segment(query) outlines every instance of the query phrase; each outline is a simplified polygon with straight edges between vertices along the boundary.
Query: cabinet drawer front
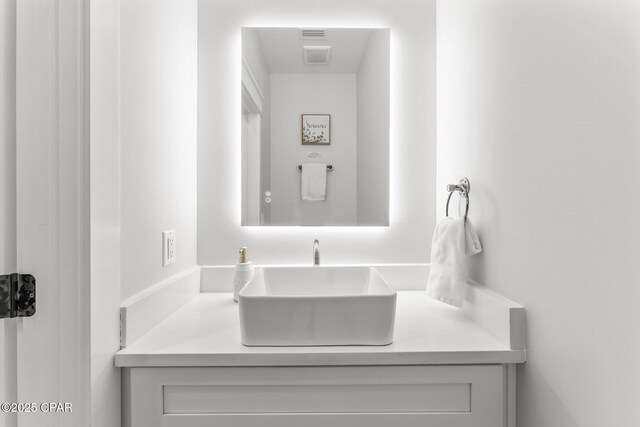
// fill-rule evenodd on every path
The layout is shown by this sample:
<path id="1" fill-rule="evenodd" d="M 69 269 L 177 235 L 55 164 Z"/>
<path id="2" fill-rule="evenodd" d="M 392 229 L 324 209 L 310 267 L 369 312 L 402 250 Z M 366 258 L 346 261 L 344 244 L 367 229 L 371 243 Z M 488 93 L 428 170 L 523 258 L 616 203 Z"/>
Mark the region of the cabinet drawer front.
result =
<path id="1" fill-rule="evenodd" d="M 238 385 L 164 386 L 163 413 L 168 414 L 219 414 L 230 413 L 245 414 L 268 413 L 389 413 L 469 412 L 471 408 L 471 383 L 451 384 L 362 384 L 332 385 L 312 383 L 300 384 L 292 383 L 275 385 L 254 384 Z"/>
<path id="2" fill-rule="evenodd" d="M 161 368 L 136 368 L 125 371 L 125 390 L 129 400 L 125 426 L 138 427 L 197 427 L 213 425 L 220 427 L 281 427 L 298 426 L 313 427 L 330 425 L 337 427 L 360 425 L 371 427 L 398 425 L 405 427 L 497 427 L 505 425 L 505 378 L 503 365 L 428 366 L 299 367 Z"/>

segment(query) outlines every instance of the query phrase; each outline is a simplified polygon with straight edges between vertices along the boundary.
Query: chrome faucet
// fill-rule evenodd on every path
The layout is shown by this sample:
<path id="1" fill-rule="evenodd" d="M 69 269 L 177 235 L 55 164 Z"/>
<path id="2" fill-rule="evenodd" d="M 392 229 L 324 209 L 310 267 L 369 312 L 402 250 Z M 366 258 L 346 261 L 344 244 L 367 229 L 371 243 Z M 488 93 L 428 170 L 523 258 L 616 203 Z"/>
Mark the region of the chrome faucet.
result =
<path id="1" fill-rule="evenodd" d="M 319 243 L 318 239 L 314 239 L 313 250 L 313 266 L 316 267 L 320 265 L 320 260 Z"/>

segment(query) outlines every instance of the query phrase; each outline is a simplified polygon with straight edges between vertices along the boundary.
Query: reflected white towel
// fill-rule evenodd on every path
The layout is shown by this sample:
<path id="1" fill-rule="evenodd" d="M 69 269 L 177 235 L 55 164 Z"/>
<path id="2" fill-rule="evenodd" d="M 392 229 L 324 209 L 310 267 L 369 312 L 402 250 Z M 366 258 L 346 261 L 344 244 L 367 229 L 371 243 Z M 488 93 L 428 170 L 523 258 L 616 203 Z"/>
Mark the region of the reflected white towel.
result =
<path id="1" fill-rule="evenodd" d="M 326 186 L 327 164 L 321 163 L 306 163 L 302 165 L 301 180 L 301 192 L 302 200 L 311 201 L 324 201 L 326 196 Z"/>
<path id="2" fill-rule="evenodd" d="M 462 307 L 466 292 L 468 276 L 468 257 L 483 251 L 477 235 L 469 219 L 465 223 L 464 218 L 455 218 L 447 217 L 438 224 L 435 229 L 432 243 L 430 272 L 427 283 L 427 294 L 435 299 L 457 307 Z"/>

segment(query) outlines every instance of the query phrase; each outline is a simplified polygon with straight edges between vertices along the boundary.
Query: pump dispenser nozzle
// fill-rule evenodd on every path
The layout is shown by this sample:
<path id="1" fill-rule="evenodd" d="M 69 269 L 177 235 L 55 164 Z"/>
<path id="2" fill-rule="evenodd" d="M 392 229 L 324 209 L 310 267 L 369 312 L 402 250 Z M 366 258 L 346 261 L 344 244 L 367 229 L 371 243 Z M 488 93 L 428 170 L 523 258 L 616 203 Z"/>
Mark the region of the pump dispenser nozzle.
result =
<path id="1" fill-rule="evenodd" d="M 248 260 L 248 256 L 247 247 L 241 247 L 239 250 L 239 262 L 242 263 L 246 263 Z"/>

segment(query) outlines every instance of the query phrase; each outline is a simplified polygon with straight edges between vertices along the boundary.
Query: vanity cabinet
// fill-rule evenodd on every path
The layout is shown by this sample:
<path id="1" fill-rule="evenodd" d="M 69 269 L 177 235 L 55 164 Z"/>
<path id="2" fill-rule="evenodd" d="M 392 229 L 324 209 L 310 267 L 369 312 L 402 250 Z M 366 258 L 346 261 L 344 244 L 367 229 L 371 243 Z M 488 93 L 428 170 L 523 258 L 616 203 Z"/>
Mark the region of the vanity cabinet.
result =
<path id="1" fill-rule="evenodd" d="M 515 364 L 488 364 L 481 365 L 358 366 L 238 367 L 125 368 L 123 376 L 125 427 L 243 427 L 247 426 L 276 427 L 364 426 L 441 427 L 488 427 L 513 426 L 509 412 L 514 402 L 515 386 Z"/>
<path id="2" fill-rule="evenodd" d="M 469 285 L 466 307 L 459 311 L 429 298 L 424 291 L 398 291 L 393 344 L 384 346 L 246 347 L 240 341 L 240 315 L 230 292 L 198 292 L 178 310 L 164 314 L 165 320 L 157 320 L 189 283 L 175 282 L 180 291 L 167 287 L 153 297 L 125 307 L 122 312 L 123 348 L 116 355 L 114 363 L 123 370 L 123 427 L 360 427 L 515 427 L 516 365 L 527 361 L 524 346 L 524 308 L 488 290 Z M 393 278 L 393 271 L 384 271 Z"/>

